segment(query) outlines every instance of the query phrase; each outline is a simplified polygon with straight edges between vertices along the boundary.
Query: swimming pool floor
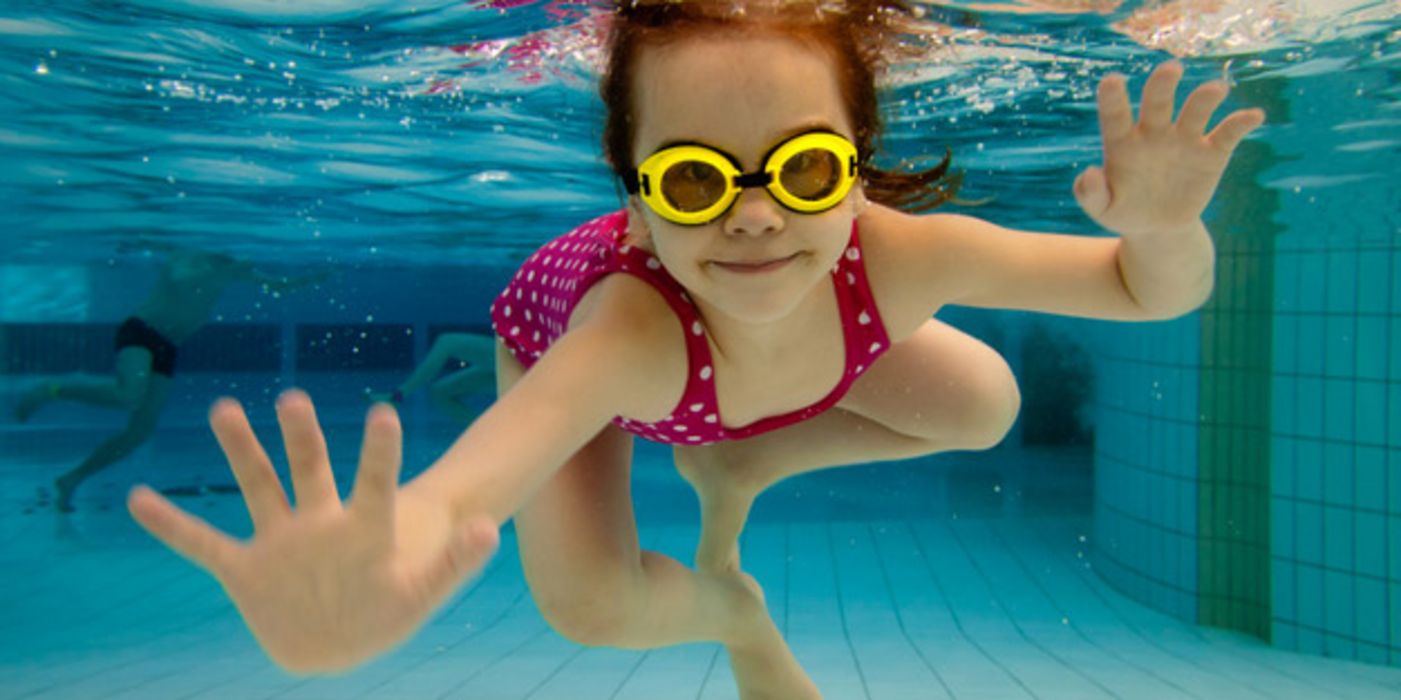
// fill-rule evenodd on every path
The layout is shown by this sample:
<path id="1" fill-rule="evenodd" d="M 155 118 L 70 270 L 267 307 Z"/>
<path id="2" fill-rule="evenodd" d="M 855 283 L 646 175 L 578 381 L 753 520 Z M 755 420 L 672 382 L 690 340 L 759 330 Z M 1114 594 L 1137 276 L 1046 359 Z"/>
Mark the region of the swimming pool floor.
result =
<path id="1" fill-rule="evenodd" d="M 944 493 L 943 516 L 921 516 L 938 487 L 931 474 L 951 477 L 962 467 L 945 461 L 941 467 L 886 467 L 883 488 L 860 495 L 861 468 L 823 472 L 787 492 L 781 509 L 759 507 L 743 541 L 743 566 L 763 584 L 771 613 L 828 700 L 1189 698 L 1214 699 L 1401 698 L 1401 670 L 1286 652 L 1245 636 L 1189 625 L 1127 600 L 1091 571 L 1088 516 L 1029 509 L 990 517 Z M 62 517 L 35 501 L 34 494 L 92 441 L 62 433 L 0 433 L 0 688 L 0 699 L 260 699 L 717 700 L 738 697 L 721 647 L 702 643 L 645 652 L 580 647 L 552 632 L 528 596 L 509 527 L 494 562 L 405 647 L 346 676 L 310 679 L 287 676 L 267 661 L 212 578 L 160 548 L 133 524 L 120 504 L 124 483 L 137 478 L 173 484 L 191 481 L 181 471 L 218 457 L 206 432 L 164 435 L 79 493 L 77 514 Z M 689 562 L 698 534 L 683 485 L 671 471 L 639 465 L 633 473 L 643 545 Z M 204 518 L 236 531 L 247 523 L 238 496 L 195 493 L 176 497 Z M 983 453 L 970 461 L 995 472 L 998 461 L 1025 457 Z M 830 512 L 793 507 L 799 503 L 844 505 Z M 354 441 L 337 440 L 332 449 L 354 453 Z"/>
<path id="2" fill-rule="evenodd" d="M 744 565 L 763 583 L 773 616 L 828 699 L 909 700 L 919 698 L 1380 698 L 1401 696 L 1401 671 L 1285 652 L 1242 636 L 1186 625 L 1133 603 L 1111 590 L 1089 570 L 1077 547 L 1085 523 L 1073 519 L 1040 518 L 1021 521 L 892 521 L 757 524 L 745 538 Z M 403 698 L 716 700 L 737 697 L 724 655 L 717 645 L 691 645 L 647 652 L 583 648 L 549 630 L 528 596 L 509 531 L 495 562 L 404 649 L 347 676 L 304 680 L 281 674 L 263 657 L 216 586 L 204 574 L 149 546 L 91 549 L 59 542 L 49 556 L 17 560 L 16 536 L 31 543 L 55 526 L 49 517 L 30 518 L 30 532 L 7 531 L 5 570 L 23 572 L 3 583 L 0 634 L 6 640 L 0 664 L 0 696 L 7 698 Z M 667 526 L 643 529 L 644 545 L 682 557 L 695 540 L 695 528 Z"/>

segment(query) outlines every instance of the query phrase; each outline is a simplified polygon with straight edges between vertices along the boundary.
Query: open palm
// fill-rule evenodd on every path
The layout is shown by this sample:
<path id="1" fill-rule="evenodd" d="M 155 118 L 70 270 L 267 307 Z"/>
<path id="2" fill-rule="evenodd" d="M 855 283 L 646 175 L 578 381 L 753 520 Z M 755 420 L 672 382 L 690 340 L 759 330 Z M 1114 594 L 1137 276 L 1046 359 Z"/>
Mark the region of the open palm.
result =
<path id="1" fill-rule="evenodd" d="M 404 641 L 469 576 L 477 572 L 498 545 L 496 524 L 486 517 L 456 526 L 446 506 L 419 498 L 411 503 L 397 485 L 401 456 L 401 431 L 394 409 L 385 405 L 374 406 L 367 419 L 359 472 L 351 497 L 343 504 L 336 491 L 325 443 L 310 399 L 300 391 L 288 391 L 278 400 L 278 409 L 297 505 L 294 511 L 270 462 L 237 402 L 224 398 L 211 409 L 210 423 L 242 489 L 256 534 L 242 543 L 183 511 L 145 486 L 133 489 L 128 506 L 137 521 L 168 546 L 209 571 L 222 585 L 269 656 L 282 667 L 294 672 L 324 672 L 349 668 Z"/>
<path id="2" fill-rule="evenodd" d="M 1104 167 L 1090 167 L 1077 178 L 1074 190 L 1078 202 L 1091 218 L 1108 230 L 1127 236 L 1179 230 L 1199 222 L 1236 147 L 1248 133 L 1263 123 L 1265 114 L 1259 109 L 1238 110 L 1225 117 L 1212 131 L 1205 132 L 1212 115 L 1227 97 L 1227 84 L 1214 80 L 1195 89 L 1183 103 L 1180 114 L 1174 122 L 1174 96 L 1183 72 L 1181 64 L 1173 60 L 1156 67 L 1144 86 L 1137 123 L 1134 119 L 1123 75 L 1108 75 L 1099 85 L 1098 102 L 1104 153 Z"/>

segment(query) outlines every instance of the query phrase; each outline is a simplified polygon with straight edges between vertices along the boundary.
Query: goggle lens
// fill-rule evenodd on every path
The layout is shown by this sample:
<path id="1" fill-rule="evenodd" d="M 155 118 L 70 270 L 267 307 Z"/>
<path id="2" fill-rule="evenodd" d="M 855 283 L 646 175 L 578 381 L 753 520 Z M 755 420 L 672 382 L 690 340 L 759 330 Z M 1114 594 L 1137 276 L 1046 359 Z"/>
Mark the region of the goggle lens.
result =
<path id="1" fill-rule="evenodd" d="M 689 160 L 679 162 L 667 169 L 661 176 L 660 191 L 669 205 L 682 212 L 692 213 L 702 211 L 712 206 L 725 196 L 727 188 L 727 177 L 713 165 L 702 161 Z"/>
<path id="2" fill-rule="evenodd" d="M 817 201 L 829 196 L 840 183 L 842 166 L 836 154 L 829 150 L 813 148 L 799 152 L 783 163 L 779 175 L 779 179 L 783 187 L 793 196 L 801 199 Z"/>

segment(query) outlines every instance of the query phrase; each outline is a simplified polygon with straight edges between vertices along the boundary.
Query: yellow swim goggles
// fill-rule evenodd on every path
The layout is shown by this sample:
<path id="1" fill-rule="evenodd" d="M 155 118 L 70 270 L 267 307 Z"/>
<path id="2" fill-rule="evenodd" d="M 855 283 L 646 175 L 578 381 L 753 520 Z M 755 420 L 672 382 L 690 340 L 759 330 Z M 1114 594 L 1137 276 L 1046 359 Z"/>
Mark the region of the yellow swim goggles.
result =
<path id="1" fill-rule="evenodd" d="M 818 213 L 832 208 L 845 198 L 857 177 L 857 149 L 847 138 L 829 131 L 812 131 L 795 136 L 776 145 L 766 154 L 760 172 L 744 173 L 737 158 L 719 149 L 699 144 L 688 143 L 667 146 L 645 159 L 638 168 L 622 175 L 628 194 L 636 194 L 663 219 L 682 225 L 701 225 L 714 221 L 726 213 L 745 188 L 763 187 L 784 208 L 801 213 Z"/>

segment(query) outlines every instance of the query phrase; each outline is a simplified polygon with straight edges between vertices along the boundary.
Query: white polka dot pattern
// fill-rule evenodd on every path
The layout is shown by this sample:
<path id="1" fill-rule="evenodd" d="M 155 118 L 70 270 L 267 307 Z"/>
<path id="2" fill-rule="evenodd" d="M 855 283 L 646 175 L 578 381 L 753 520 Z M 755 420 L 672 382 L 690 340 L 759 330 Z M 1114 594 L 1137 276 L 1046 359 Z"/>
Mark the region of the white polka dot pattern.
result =
<path id="1" fill-rule="evenodd" d="M 623 243 L 627 218 L 626 211 L 617 211 L 589 222 L 551 242 L 529 257 L 490 310 L 493 326 L 513 355 L 527 368 L 533 365 L 563 333 L 573 309 L 591 286 L 609 274 L 626 273 L 645 280 L 661 293 L 689 331 L 685 336 L 691 373 L 683 396 L 671 416 L 652 424 L 619 417 L 614 421 L 621 428 L 646 439 L 666 443 L 701 444 L 745 438 L 811 418 L 833 406 L 848 391 L 852 383 L 889 347 L 889 340 L 869 289 L 854 223 L 850 244 L 831 271 L 844 331 L 846 370 L 840 383 L 820 402 L 784 415 L 768 417 L 743 427 L 727 428 L 720 419 L 712 360 L 702 321 L 688 294 L 653 255 Z"/>

